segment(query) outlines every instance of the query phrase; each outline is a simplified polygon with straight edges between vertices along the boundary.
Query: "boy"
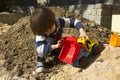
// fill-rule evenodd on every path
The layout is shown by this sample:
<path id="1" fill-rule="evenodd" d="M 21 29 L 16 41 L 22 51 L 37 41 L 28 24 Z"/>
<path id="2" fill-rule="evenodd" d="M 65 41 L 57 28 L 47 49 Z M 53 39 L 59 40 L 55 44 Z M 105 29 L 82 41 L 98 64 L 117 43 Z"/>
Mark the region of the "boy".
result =
<path id="1" fill-rule="evenodd" d="M 55 18 L 55 16 L 53 12 L 48 7 L 42 6 L 40 8 L 35 10 L 32 14 L 30 20 L 30 26 L 32 31 L 36 37 L 36 39 L 35 43 L 36 49 L 38 53 L 37 62 L 37 66 L 35 71 L 38 73 L 38 72 L 42 72 L 44 68 L 43 69 L 44 65 L 44 61 L 47 54 L 48 56 L 48 53 L 50 53 L 55 50 L 61 47 L 61 45 L 60 36 L 62 32 L 62 28 L 65 27 L 75 27 L 79 30 L 80 34 L 80 37 L 88 37 L 82 27 L 82 25 L 80 21 L 76 19 L 68 18 Z M 58 41 L 54 43 L 48 40 L 53 39 L 56 41 Z"/>

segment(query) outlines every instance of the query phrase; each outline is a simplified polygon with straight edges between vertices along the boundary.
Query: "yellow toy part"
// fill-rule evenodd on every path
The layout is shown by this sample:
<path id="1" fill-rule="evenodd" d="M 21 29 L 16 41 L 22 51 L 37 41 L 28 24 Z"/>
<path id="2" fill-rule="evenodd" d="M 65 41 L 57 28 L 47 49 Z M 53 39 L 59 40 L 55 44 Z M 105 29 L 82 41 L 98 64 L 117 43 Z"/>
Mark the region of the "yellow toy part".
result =
<path id="1" fill-rule="evenodd" d="M 98 42 L 96 40 L 92 39 L 88 39 L 78 38 L 77 40 L 77 44 L 78 42 L 81 46 L 82 47 L 87 51 L 90 52 L 92 52 L 92 49 L 94 45 L 98 45 Z"/>

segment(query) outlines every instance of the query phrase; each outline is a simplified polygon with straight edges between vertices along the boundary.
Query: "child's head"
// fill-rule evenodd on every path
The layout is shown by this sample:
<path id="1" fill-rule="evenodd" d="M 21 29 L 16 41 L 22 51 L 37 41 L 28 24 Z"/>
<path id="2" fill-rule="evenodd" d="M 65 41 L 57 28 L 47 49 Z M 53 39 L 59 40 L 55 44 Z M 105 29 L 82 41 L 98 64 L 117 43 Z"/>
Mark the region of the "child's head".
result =
<path id="1" fill-rule="evenodd" d="M 40 8 L 35 10 L 32 14 L 30 20 L 30 26 L 32 30 L 35 35 L 39 35 L 49 33 L 51 33 L 51 29 L 54 29 L 55 17 L 54 12 L 53 14 L 52 10 L 47 7 L 41 6 Z"/>

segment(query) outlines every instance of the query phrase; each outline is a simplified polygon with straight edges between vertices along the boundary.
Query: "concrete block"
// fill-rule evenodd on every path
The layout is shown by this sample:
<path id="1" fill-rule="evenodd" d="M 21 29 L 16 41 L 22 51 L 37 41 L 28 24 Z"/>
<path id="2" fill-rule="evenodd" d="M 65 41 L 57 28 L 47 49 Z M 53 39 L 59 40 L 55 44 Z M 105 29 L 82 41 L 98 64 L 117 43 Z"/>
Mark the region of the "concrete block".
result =
<path id="1" fill-rule="evenodd" d="M 88 19 L 89 15 L 87 15 L 83 14 L 83 17 L 87 19 Z"/>
<path id="2" fill-rule="evenodd" d="M 81 6 L 83 5 L 76 5 L 76 9 L 80 11 L 80 12 L 85 10 L 86 9 Z"/>
<path id="3" fill-rule="evenodd" d="M 95 20 L 95 16 L 91 15 L 83 15 L 83 17 L 91 21 L 94 21 Z"/>
<path id="4" fill-rule="evenodd" d="M 92 15 L 95 15 L 93 16 L 97 15 L 97 14 L 96 10 L 98 9 L 92 9 L 91 12 L 92 10 Z"/>
<path id="5" fill-rule="evenodd" d="M 50 3 L 50 1 L 48 0 L 37 0 L 37 3 L 40 5 L 45 5 Z"/>
<path id="6" fill-rule="evenodd" d="M 105 3 L 107 5 L 112 5 L 113 4 L 113 0 L 106 0 Z"/>
<path id="7" fill-rule="evenodd" d="M 78 9 L 76 9 L 74 13 L 78 15 L 79 15 L 81 11 Z"/>
<path id="8" fill-rule="evenodd" d="M 99 16 L 95 15 L 97 16 L 91 15 L 83 15 L 83 17 L 91 21 L 93 21 L 98 24 L 101 25 L 101 20 L 102 16 Z"/>
<path id="9" fill-rule="evenodd" d="M 88 20 L 94 21 L 95 20 L 95 16 L 91 15 L 90 14 L 88 18 L 90 19 Z"/>
<path id="10" fill-rule="evenodd" d="M 87 9 L 87 5 L 82 5 L 81 8 L 82 10 L 86 10 Z"/>
<path id="11" fill-rule="evenodd" d="M 64 7 L 67 9 L 67 7 L 69 12 L 75 13 L 79 14 L 77 13 L 81 13 L 86 9 L 81 6 L 83 5 L 71 5 L 68 7 L 68 6 Z"/>
<path id="12" fill-rule="evenodd" d="M 101 20 L 95 20 L 93 21 L 99 25 L 101 24 Z"/>
<path id="13" fill-rule="evenodd" d="M 71 7 L 70 5 L 68 11 L 70 12 L 74 12 L 75 10 L 75 5 L 71 5 Z"/>
<path id="14" fill-rule="evenodd" d="M 92 15 L 83 15 L 83 17 L 89 20 L 92 20 L 90 16 Z"/>
<path id="15" fill-rule="evenodd" d="M 101 16 L 102 14 L 103 9 L 96 9 L 96 15 Z"/>
<path id="16" fill-rule="evenodd" d="M 87 8 L 85 9 L 94 9 L 95 7 L 94 3 L 93 5 L 87 5 Z"/>
<path id="17" fill-rule="evenodd" d="M 29 13 L 27 14 L 33 14 L 31 13 L 35 10 L 34 6 L 30 6 L 29 5 L 28 10 Z"/>
<path id="18" fill-rule="evenodd" d="M 93 21 L 98 24 L 100 25 L 101 23 L 101 16 L 97 16 L 89 15 L 83 15 L 83 17 L 91 21 Z"/>
<path id="19" fill-rule="evenodd" d="M 85 15 L 92 15 L 92 10 L 90 9 L 88 10 L 86 10 L 82 13 Z"/>
<path id="20" fill-rule="evenodd" d="M 100 16 L 96 15 L 95 17 L 95 21 L 100 21 L 102 17 L 103 16 Z"/>
<path id="21" fill-rule="evenodd" d="M 95 9 L 101 9 L 103 6 L 103 4 L 95 4 Z"/>
<path id="22" fill-rule="evenodd" d="M 81 9 L 82 7 L 82 5 L 76 5 L 77 9 Z"/>

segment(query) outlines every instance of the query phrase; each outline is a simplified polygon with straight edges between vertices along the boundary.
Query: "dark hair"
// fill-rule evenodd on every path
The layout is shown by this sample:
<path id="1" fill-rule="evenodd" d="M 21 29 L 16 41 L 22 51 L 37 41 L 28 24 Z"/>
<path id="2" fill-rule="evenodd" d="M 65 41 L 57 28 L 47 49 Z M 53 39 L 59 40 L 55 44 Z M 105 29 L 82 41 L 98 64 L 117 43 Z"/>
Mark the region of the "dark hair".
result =
<path id="1" fill-rule="evenodd" d="M 44 34 L 45 32 L 51 28 L 55 21 L 55 16 L 51 9 L 49 9 L 49 8 L 44 6 L 40 6 L 40 8 L 36 9 L 32 14 L 30 20 L 30 25 L 32 32 L 36 35 Z"/>

